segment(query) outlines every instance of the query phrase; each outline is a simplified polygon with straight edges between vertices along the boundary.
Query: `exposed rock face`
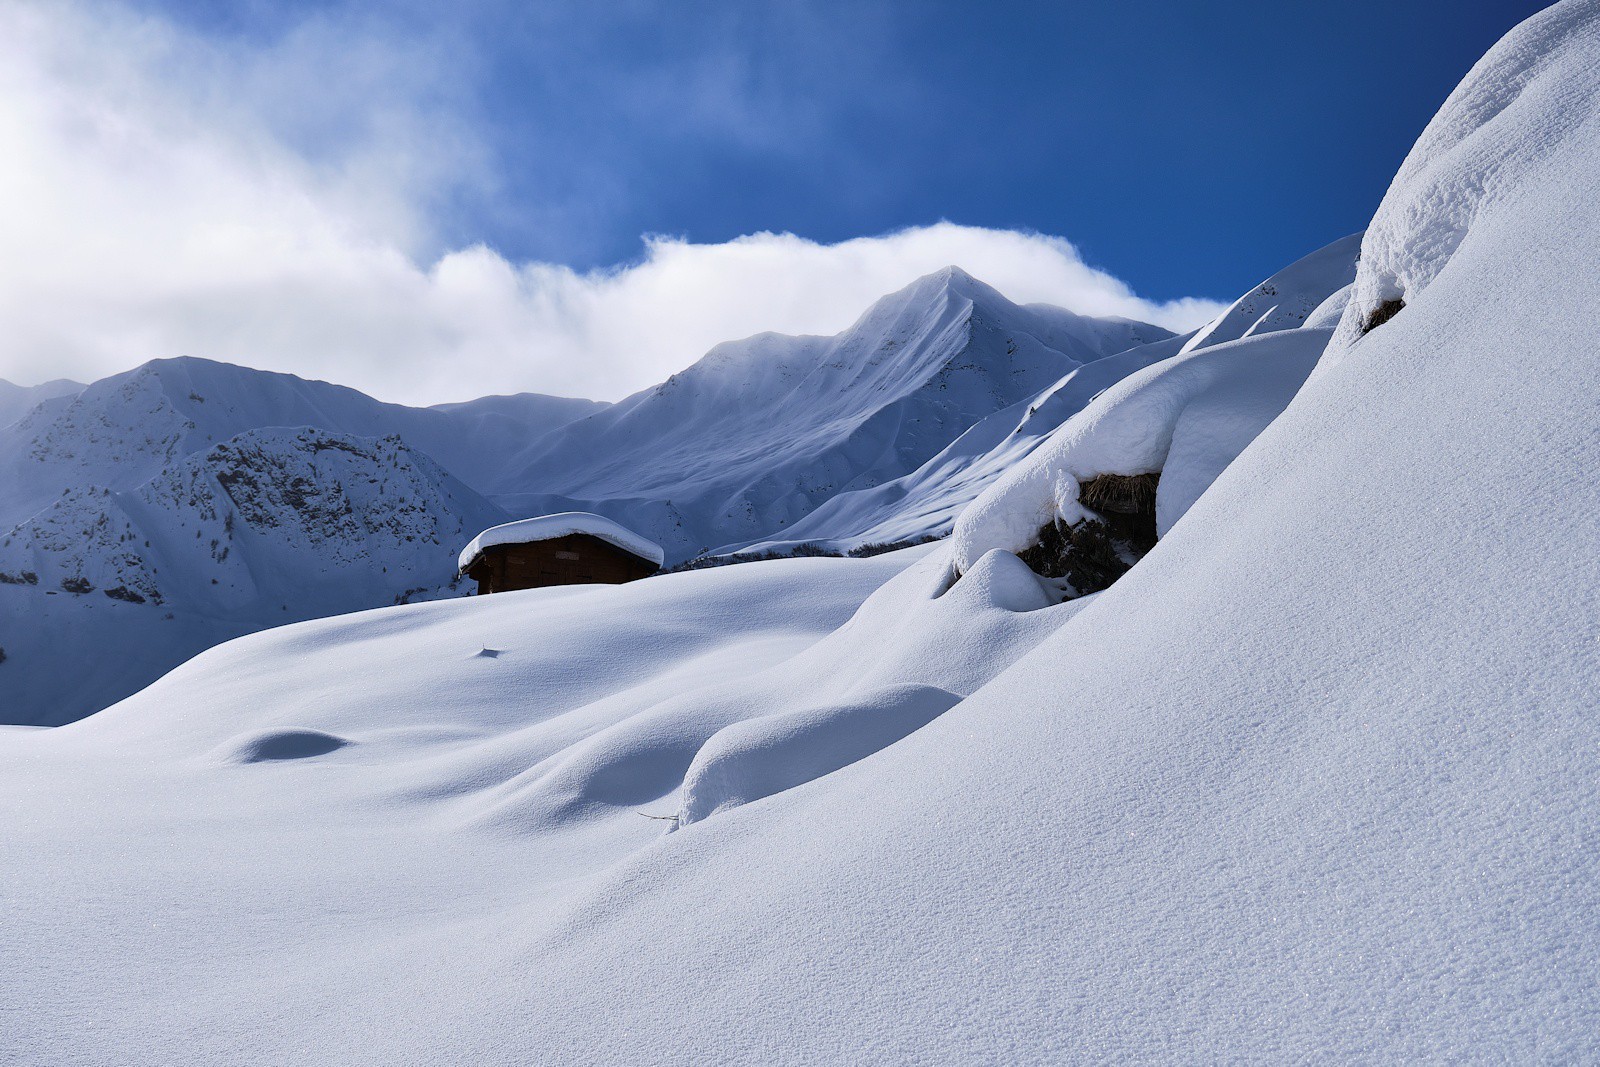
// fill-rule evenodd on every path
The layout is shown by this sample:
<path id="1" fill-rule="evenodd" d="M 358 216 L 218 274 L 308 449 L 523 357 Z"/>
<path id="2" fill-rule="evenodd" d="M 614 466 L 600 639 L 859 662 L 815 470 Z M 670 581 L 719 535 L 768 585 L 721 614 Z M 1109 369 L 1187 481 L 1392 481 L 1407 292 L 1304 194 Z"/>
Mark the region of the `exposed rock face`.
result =
<path id="1" fill-rule="evenodd" d="M 1051 522 L 1040 529 L 1037 543 L 1019 555 L 1040 576 L 1064 579 L 1071 587 L 1069 599 L 1097 592 L 1110 586 L 1152 548 L 1156 541 L 1156 492 L 1160 476 L 1159 472 L 1134 475 L 1105 474 L 1080 482 L 1079 502 L 1095 515 L 1070 524 Z"/>
<path id="2" fill-rule="evenodd" d="M 1405 307 L 1405 301 L 1400 298 L 1393 298 L 1382 301 L 1368 316 L 1363 322 L 1361 332 L 1363 336 L 1389 321 Z"/>
<path id="3" fill-rule="evenodd" d="M 164 595 L 148 552 L 149 537 L 111 491 L 98 487 L 70 490 L 37 515 L 0 536 L 0 582 L 10 585 L 44 586 L 78 596 L 105 589 L 107 596 L 133 603 L 163 603 Z"/>
<path id="4" fill-rule="evenodd" d="M 1160 472 L 1132 475 L 1104 474 L 1080 483 L 1079 501 L 1086 507 L 1098 513 L 1112 532 L 1113 536 L 1132 543 L 1142 557 L 1157 541 L 1156 504 Z"/>

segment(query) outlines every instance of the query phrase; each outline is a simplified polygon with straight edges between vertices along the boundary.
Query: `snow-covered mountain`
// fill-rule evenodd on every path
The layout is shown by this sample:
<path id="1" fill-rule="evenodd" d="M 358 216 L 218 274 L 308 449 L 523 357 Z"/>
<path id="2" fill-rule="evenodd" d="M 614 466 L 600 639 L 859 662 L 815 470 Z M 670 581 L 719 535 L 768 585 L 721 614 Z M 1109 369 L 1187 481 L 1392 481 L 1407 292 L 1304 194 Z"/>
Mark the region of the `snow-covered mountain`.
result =
<path id="1" fill-rule="evenodd" d="M 946 542 L 866 559 L 794 559 L 662 576 L 620 587 L 573 587 L 410 605 L 281 627 L 214 648 L 113 709 L 55 730 L 0 729 L 0 852 L 23 860 L 0 864 L 0 1057 L 17 1062 L 930 1063 L 1239 1060 L 1586 1062 L 1598 1054 L 1600 718 L 1596 716 L 1600 400 L 1590 319 L 1600 299 L 1600 0 L 1565 0 L 1517 28 L 1471 71 L 1412 150 L 1366 233 L 1354 284 L 1293 329 L 1240 331 L 1136 370 L 1089 402 L 984 489 Z M 1155 547 L 1104 591 L 1073 599 L 1023 562 L 1044 530 L 1086 520 L 1085 479 L 1154 476 Z"/>
<path id="2" fill-rule="evenodd" d="M 214 641 L 298 619 L 457 592 L 453 558 L 461 543 L 505 514 L 395 436 L 373 439 L 306 428 L 251 430 L 177 461 L 130 491 L 96 486 L 69 490 L 0 538 L 0 618 L 6 669 L 7 718 L 43 723 L 69 721 L 96 710 Z M 92 659 L 101 666 L 87 675 L 74 667 Z"/>
<path id="3" fill-rule="evenodd" d="M 1301 329 L 1322 330 L 1322 344 L 1347 300 L 1358 257 L 1360 234 L 1334 242 L 1268 278 L 1195 334 L 1147 343 L 1074 369 L 1039 393 L 984 418 L 916 470 L 882 484 L 838 493 L 804 518 L 785 528 L 779 537 L 749 546 L 726 546 L 725 551 L 743 548 L 753 551 L 778 551 L 808 543 L 841 550 L 865 544 L 890 544 L 949 534 L 958 515 L 1000 475 L 1018 465 L 1044 440 L 1103 391 L 1135 372 L 1184 354 L 1239 339 Z M 1266 308 L 1253 303 L 1269 293 L 1275 301 Z"/>
<path id="4" fill-rule="evenodd" d="M 420 409 L 385 404 L 341 386 L 190 358 L 157 361 L 79 389 L 62 388 L 0 432 L 0 635 L 11 683 L 0 721 L 58 723 L 87 714 L 127 694 L 208 644 L 267 626 L 406 600 L 460 594 L 453 567 L 456 551 L 480 529 L 512 518 L 576 508 L 610 515 L 668 545 L 674 562 L 713 547 L 769 537 L 842 490 L 878 485 L 914 470 L 971 426 L 1112 353 L 1168 335 L 1159 328 L 1125 320 L 1087 318 L 1044 305 L 1021 307 L 953 267 L 879 301 L 849 330 L 835 338 L 761 336 L 720 346 L 690 369 L 616 406 L 528 394 Z M 91 654 L 126 666 L 123 682 L 111 662 L 85 674 L 69 665 Z M 1102 378 L 1108 382 L 1138 364 L 1124 359 Z M 91 602 L 94 623 L 72 621 Z M 118 627 L 142 632 L 119 641 Z"/>
<path id="5" fill-rule="evenodd" d="M 508 516 L 449 471 L 484 478 L 528 440 L 603 407 L 594 402 L 528 395 L 420 410 L 385 404 L 343 387 L 196 359 L 163 360 L 79 389 L 57 388 L 0 432 L 0 691 L 0 722 L 67 722 L 121 698 L 212 643 L 268 626 L 400 601 L 457 594 L 454 556 L 465 539 Z"/>
<path id="6" fill-rule="evenodd" d="M 1019 306 L 958 268 L 950 266 L 878 301 L 851 328 L 832 338 L 766 334 L 718 346 L 697 364 L 661 383 L 538 442 L 522 457 L 522 469 L 500 488 L 538 487 L 501 498 L 509 510 L 533 513 L 577 509 L 605 513 L 667 546 L 670 561 L 767 537 L 788 527 L 834 496 L 880 485 L 913 472 L 981 420 L 1037 395 L 1083 364 L 1171 335 L 1157 327 L 1120 319 L 1093 319 L 1044 305 Z"/>
<path id="7" fill-rule="evenodd" d="M 129 372 L 100 380 L 67 399 L 39 407 L 0 431 L 0 523 L 22 521 L 69 487 L 98 486 L 115 490 L 131 490 L 179 460 L 253 429 L 307 427 L 360 437 L 398 436 L 468 484 L 493 483 L 503 465 L 533 438 L 606 407 L 598 402 L 529 394 L 421 409 L 379 402 L 355 390 L 331 384 L 188 357 L 154 361 Z"/>
<path id="8" fill-rule="evenodd" d="M 64 379 L 59 379 L 28 388 L 0 379 L 0 427 L 6 426 L 20 418 L 40 404 L 48 400 L 71 397 L 82 391 L 84 385 Z"/>

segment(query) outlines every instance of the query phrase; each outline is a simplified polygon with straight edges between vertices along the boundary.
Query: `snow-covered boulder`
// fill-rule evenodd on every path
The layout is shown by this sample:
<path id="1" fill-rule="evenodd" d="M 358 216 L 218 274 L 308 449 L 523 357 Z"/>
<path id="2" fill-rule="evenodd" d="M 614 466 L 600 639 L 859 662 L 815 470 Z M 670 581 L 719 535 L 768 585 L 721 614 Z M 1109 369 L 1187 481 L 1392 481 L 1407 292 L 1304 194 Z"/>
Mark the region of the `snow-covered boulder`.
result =
<path id="1" fill-rule="evenodd" d="M 951 559 L 957 570 L 966 571 L 981 555 L 996 549 L 1020 553 L 1039 542 L 1041 528 L 1053 524 L 1069 526 L 1096 516 L 1079 500 L 1080 486 L 1102 475 L 1160 474 L 1155 501 L 1156 535 L 1164 535 L 1238 454 L 1281 412 L 1310 373 L 1329 338 L 1331 331 L 1303 328 L 1260 335 L 1200 349 L 1151 366 L 1118 382 L 1067 422 L 1027 458 L 1000 477 L 958 518 L 952 539 Z"/>

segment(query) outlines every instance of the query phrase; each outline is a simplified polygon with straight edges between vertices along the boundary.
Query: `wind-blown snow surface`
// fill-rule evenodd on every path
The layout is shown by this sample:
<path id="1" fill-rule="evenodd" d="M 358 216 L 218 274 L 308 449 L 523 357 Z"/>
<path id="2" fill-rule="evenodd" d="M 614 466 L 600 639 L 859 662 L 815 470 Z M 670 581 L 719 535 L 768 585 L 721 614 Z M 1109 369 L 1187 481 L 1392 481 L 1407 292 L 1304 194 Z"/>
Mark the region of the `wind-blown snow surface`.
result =
<path id="1" fill-rule="evenodd" d="M 383 611 L 267 632 L 211 651 L 115 710 L 55 731 L 0 731 L 6 864 L 0 865 L 0 1050 L 19 1062 L 1045 1062 L 1134 1059 L 1591 1060 L 1600 1046 L 1600 789 L 1600 692 L 1596 354 L 1588 321 L 1600 298 L 1600 1 L 1566 2 L 1519 28 L 1480 64 L 1431 125 L 1375 219 L 1347 317 L 1301 392 L 1129 573 L 1100 595 L 1059 605 L 1010 552 L 987 551 L 950 586 L 947 548 L 918 549 L 869 560 L 799 560 L 666 576 L 623 587 L 541 591 Z M 1405 310 L 1367 335 L 1356 329 L 1391 276 L 1404 282 Z M 850 727 L 875 709 L 892 717 L 872 737 Z"/>

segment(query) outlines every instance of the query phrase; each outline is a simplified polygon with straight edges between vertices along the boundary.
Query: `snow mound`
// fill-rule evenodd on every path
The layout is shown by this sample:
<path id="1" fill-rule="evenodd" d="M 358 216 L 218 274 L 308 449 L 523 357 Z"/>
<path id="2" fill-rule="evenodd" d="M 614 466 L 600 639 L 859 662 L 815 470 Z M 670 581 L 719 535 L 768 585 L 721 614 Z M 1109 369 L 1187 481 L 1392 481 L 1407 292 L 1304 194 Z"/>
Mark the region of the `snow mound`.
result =
<path id="1" fill-rule="evenodd" d="M 292 730 L 267 731 L 251 736 L 230 746 L 227 751 L 226 762 L 244 764 L 300 760 L 328 754 L 350 744 L 347 739 L 321 731 L 304 729 Z"/>
<path id="2" fill-rule="evenodd" d="M 1299 329 L 1271 333 L 1199 349 L 1136 372 L 1105 391 L 985 491 L 957 520 L 952 540 L 952 561 L 959 571 L 968 571 L 981 555 L 997 548 L 1018 554 L 1036 543 L 1040 529 L 1052 521 L 1068 526 L 1092 515 L 1078 500 L 1080 483 L 1105 474 L 1129 475 L 1160 472 L 1156 500 L 1157 534 L 1164 535 L 1240 452 L 1282 411 L 1311 371 L 1330 337 L 1330 330 Z"/>
<path id="3" fill-rule="evenodd" d="M 684 778 L 679 824 L 684 826 L 814 780 L 859 761 L 912 733 L 956 705 L 961 697 L 935 686 L 899 685 L 873 691 L 857 701 L 750 719 L 719 730 L 697 753 Z"/>
<path id="4" fill-rule="evenodd" d="M 566 512 L 518 520 L 494 526 L 480 533 L 460 552 L 457 569 L 464 573 L 483 551 L 495 546 L 543 541 L 571 535 L 580 534 L 596 538 L 652 562 L 659 567 L 665 558 L 662 548 L 652 541 L 612 520 L 599 515 L 583 512 Z"/>
<path id="5" fill-rule="evenodd" d="M 1572 151 L 1596 118 L 1593 79 L 1574 76 L 1584 63 L 1596 63 L 1596 14 L 1589 0 L 1558 4 L 1525 22 L 1474 66 L 1424 131 L 1397 174 L 1366 233 L 1352 297 L 1333 341 L 1330 362 L 1342 356 L 1370 327 L 1381 307 L 1392 300 L 1412 304 L 1443 272 L 1471 236 L 1476 223 L 1502 206 L 1523 200 L 1531 177 L 1554 174 L 1557 167 L 1578 188 L 1594 187 L 1592 164 Z"/>

